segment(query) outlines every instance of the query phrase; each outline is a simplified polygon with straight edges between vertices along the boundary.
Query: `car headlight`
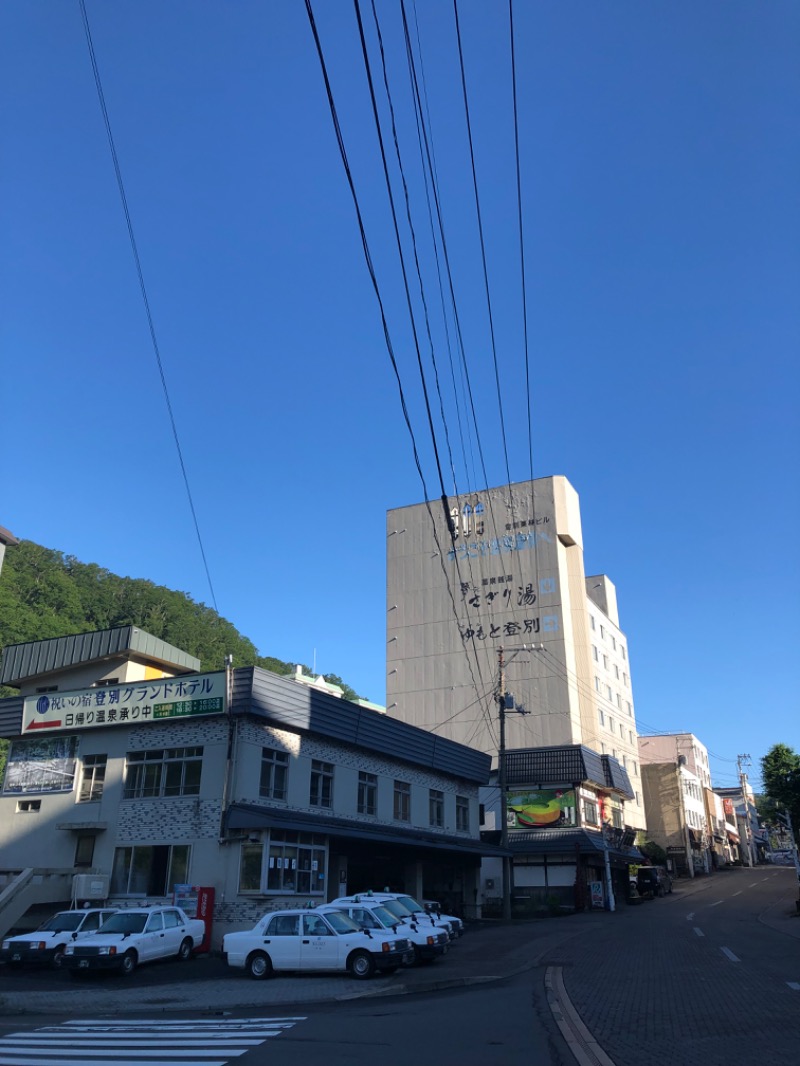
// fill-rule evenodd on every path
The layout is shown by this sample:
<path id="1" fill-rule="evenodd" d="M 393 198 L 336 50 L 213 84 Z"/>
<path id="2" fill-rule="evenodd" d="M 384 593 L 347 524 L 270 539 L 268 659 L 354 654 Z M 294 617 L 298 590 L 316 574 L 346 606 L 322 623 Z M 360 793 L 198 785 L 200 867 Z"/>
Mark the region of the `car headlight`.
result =
<path id="1" fill-rule="evenodd" d="M 4 940 L 2 943 L 2 950 L 9 950 L 10 948 L 10 940 Z"/>
<path id="2" fill-rule="evenodd" d="M 103 955 L 115 956 L 117 950 L 116 946 L 101 946 L 98 950 L 98 954 Z"/>

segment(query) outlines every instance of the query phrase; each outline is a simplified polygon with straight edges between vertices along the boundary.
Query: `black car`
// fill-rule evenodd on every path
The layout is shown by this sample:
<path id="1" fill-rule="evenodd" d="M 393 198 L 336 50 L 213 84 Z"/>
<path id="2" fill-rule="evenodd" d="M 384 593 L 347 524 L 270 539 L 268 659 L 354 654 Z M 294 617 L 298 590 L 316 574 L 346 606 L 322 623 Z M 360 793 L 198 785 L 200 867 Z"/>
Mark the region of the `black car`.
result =
<path id="1" fill-rule="evenodd" d="M 643 866 L 638 868 L 636 878 L 639 894 L 648 898 L 665 895 L 672 892 L 672 880 L 668 871 L 662 866 Z"/>

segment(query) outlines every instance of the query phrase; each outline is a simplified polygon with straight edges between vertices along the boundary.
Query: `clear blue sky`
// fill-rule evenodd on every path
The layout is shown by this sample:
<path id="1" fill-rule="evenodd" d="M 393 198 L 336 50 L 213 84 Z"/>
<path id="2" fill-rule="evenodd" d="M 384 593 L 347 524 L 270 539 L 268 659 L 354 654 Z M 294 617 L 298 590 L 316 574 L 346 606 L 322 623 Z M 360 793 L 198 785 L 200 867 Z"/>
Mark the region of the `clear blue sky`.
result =
<path id="1" fill-rule="evenodd" d="M 515 14 L 535 475 L 565 474 L 581 495 L 587 573 L 606 572 L 617 586 L 641 730 L 693 730 L 715 754 L 715 781 L 733 784 L 737 753 L 759 757 L 779 740 L 798 750 L 798 338 L 800 334 L 800 7 L 794 2 L 517 2 Z M 423 498 L 302 1 L 86 0 L 90 23 L 166 376 L 220 611 L 265 653 L 339 674 L 365 696 L 384 700 L 385 511 Z M 100 112 L 77 0 L 6 0 L 0 7 L 0 337 L 3 453 L 0 522 L 21 537 L 211 601 L 175 451 Z M 529 478 L 507 4 L 460 0 L 459 8 L 511 479 Z M 451 2 L 418 3 L 419 35 L 442 209 L 488 482 L 502 484 L 506 473 Z M 314 0 L 317 20 L 428 490 L 439 491 L 352 4 Z M 480 486 L 483 474 L 464 462 L 420 167 L 398 2 L 378 4 L 459 490 Z M 419 329 L 448 492 L 453 488 L 425 333 Z M 387 114 L 371 10 L 362 5 L 382 116 Z M 462 404 L 461 431 L 475 449 L 475 427 Z"/>

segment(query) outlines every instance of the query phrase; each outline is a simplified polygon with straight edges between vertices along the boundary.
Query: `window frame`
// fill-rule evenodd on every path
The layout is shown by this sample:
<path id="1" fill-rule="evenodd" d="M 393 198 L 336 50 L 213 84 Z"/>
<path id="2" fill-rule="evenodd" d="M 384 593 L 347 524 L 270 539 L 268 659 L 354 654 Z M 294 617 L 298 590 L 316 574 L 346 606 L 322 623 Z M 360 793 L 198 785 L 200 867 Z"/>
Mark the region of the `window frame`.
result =
<path id="1" fill-rule="evenodd" d="M 444 828 L 444 791 L 430 788 L 429 791 L 429 825 L 433 828 Z"/>
<path id="2" fill-rule="evenodd" d="M 262 746 L 259 785 L 259 798 L 286 802 L 288 794 L 289 753 L 278 749 Z"/>
<path id="3" fill-rule="evenodd" d="M 126 753 L 125 776 L 123 800 L 158 799 L 169 799 L 200 795 L 202 773 L 203 745 L 190 745 L 185 747 L 142 749 Z M 197 771 L 197 780 L 187 780 L 187 767 Z M 176 791 L 174 780 L 177 771 L 179 778 L 179 783 Z"/>
<path id="4" fill-rule="evenodd" d="M 309 806 L 329 809 L 333 809 L 333 794 L 335 765 L 324 760 L 312 759 L 311 766 L 309 792 Z"/>
<path id="5" fill-rule="evenodd" d="M 378 775 L 366 771 L 359 771 L 358 775 L 357 796 L 357 814 L 373 817 L 377 815 L 378 783 Z"/>
<path id="6" fill-rule="evenodd" d="M 396 779 L 394 780 L 393 802 L 393 820 L 404 823 L 411 823 L 411 783 Z"/>

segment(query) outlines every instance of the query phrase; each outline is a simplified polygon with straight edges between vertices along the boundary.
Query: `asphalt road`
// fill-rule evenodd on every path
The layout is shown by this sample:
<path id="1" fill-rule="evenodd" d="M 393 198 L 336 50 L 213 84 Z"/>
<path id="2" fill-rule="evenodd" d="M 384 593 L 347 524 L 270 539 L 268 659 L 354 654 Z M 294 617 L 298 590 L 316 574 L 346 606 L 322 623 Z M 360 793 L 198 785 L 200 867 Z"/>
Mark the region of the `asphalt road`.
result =
<path id="1" fill-rule="evenodd" d="M 0 1066 L 62 1066 L 66 1063 L 162 1065 L 178 1061 L 184 1066 L 239 1063 L 243 1066 L 314 1066 L 334 1063 L 428 1066 L 573 1066 L 575 1061 L 557 1023 L 561 1008 L 546 991 L 558 974 L 568 999 L 611 1066 L 796 1066 L 800 1061 L 800 920 L 793 916 L 797 885 L 793 869 L 761 867 L 726 871 L 691 883 L 679 882 L 673 895 L 615 912 L 558 919 L 553 928 L 571 932 L 531 959 L 530 968 L 502 980 L 433 993 L 268 1009 L 209 1009 L 193 1012 L 124 1013 L 124 979 L 120 979 L 120 1011 L 112 1017 L 61 1015 L 0 1019 Z M 223 965 L 218 959 L 202 959 L 183 966 L 172 962 L 140 969 L 134 980 L 165 986 L 175 977 L 208 977 Z M 58 1010 L 58 990 L 72 985 L 64 974 L 14 974 L 12 980 L 40 990 L 44 981 L 53 989 L 53 1009 Z M 34 1054 L 30 1042 L 35 1039 L 42 1045 Z"/>

